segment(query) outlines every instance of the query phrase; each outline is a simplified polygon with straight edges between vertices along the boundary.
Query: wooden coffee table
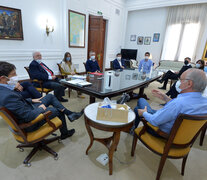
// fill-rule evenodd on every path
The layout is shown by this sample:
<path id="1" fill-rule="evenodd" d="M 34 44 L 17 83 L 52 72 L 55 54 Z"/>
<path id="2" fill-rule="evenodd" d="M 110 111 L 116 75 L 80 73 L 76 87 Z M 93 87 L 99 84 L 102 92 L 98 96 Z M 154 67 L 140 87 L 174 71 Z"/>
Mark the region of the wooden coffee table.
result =
<path id="1" fill-rule="evenodd" d="M 114 151 L 116 151 L 120 138 L 120 135 L 121 131 L 128 132 L 133 125 L 133 123 L 135 119 L 135 113 L 131 110 L 129 111 L 128 116 L 128 123 L 124 123 L 105 121 L 101 121 L 96 119 L 98 106 L 99 103 L 94 103 L 87 106 L 84 111 L 85 121 L 85 125 L 89 135 L 90 139 L 90 143 L 86 151 L 86 155 L 88 155 L 88 152 L 89 150 L 92 146 L 94 141 L 97 141 L 101 143 L 107 147 L 109 151 L 108 155 L 109 157 L 109 175 L 112 175 L 113 167 L 113 155 Z M 113 132 L 113 135 L 111 137 L 105 138 L 96 138 L 93 133 L 91 127 L 104 131 L 111 132 Z"/>

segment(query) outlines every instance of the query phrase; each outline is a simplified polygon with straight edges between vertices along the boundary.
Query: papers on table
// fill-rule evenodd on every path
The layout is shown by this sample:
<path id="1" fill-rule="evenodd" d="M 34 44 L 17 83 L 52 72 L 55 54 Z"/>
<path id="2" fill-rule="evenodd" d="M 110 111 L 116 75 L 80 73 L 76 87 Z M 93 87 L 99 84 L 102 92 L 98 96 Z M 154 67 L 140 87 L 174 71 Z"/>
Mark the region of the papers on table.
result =
<path id="1" fill-rule="evenodd" d="M 68 78 L 74 79 L 78 79 L 85 80 L 86 78 L 86 76 L 76 75 L 68 75 Z"/>
<path id="2" fill-rule="evenodd" d="M 75 79 L 73 80 L 72 80 L 66 82 L 74 85 L 85 86 L 87 86 L 91 85 L 93 84 L 84 80 L 79 79 Z"/>

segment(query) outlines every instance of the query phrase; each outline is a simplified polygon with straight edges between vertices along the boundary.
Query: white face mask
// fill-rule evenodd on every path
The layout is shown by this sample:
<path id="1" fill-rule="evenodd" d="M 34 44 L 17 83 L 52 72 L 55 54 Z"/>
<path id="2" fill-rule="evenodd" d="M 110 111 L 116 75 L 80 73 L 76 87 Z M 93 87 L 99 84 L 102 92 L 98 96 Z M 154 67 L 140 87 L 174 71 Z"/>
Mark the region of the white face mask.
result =
<path id="1" fill-rule="evenodd" d="M 95 60 L 95 56 L 91 56 L 91 60 Z"/>
<path id="2" fill-rule="evenodd" d="M 180 88 L 181 82 L 179 79 L 176 83 L 175 87 L 177 92 L 180 93 L 182 92 L 180 91 L 182 91 L 188 88 L 189 87 L 187 87 L 183 89 Z"/>
<path id="3" fill-rule="evenodd" d="M 148 60 L 149 58 L 149 56 L 145 56 L 145 59 Z"/>
<path id="4" fill-rule="evenodd" d="M 41 63 L 43 61 L 40 59 L 35 60 L 39 63 Z"/>
<path id="5" fill-rule="evenodd" d="M 14 76 L 8 79 L 10 80 L 7 82 L 9 85 L 14 85 L 15 86 L 18 82 L 18 76 Z"/>
<path id="6" fill-rule="evenodd" d="M 117 57 L 117 60 L 120 61 L 121 59 L 121 57 Z"/>

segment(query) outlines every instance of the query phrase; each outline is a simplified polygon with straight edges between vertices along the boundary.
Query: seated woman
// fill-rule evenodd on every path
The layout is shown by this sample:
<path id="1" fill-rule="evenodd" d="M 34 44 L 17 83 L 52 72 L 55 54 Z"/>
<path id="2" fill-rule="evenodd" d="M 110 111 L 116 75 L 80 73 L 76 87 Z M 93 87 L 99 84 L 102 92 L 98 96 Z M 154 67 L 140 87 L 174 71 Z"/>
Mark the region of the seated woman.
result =
<path id="1" fill-rule="evenodd" d="M 172 99 L 178 97 L 176 96 L 180 93 L 178 91 L 177 93 L 176 87 L 176 83 L 178 82 L 175 82 L 168 92 L 167 91 L 166 95 L 171 97 Z M 201 60 L 201 59 L 197 61 L 196 64 L 195 68 L 197 68 L 201 70 L 204 70 L 204 64 L 205 64 L 204 60 Z"/>
<path id="2" fill-rule="evenodd" d="M 77 73 L 75 68 L 73 64 L 72 63 L 72 57 L 70 53 L 68 52 L 66 52 L 62 61 L 60 65 L 61 67 L 61 73 L 68 75 L 75 75 Z M 82 98 L 86 98 L 81 94 L 82 93 L 78 91 L 77 93 L 78 93 L 77 97 Z"/>

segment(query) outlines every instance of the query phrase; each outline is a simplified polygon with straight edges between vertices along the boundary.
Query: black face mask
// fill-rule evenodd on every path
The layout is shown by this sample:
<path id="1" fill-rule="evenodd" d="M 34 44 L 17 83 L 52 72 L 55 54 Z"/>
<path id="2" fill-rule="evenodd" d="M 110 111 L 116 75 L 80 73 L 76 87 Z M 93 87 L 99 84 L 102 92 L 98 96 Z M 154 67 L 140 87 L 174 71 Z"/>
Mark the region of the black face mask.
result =
<path id="1" fill-rule="evenodd" d="M 184 62 L 185 66 L 186 65 L 189 63 L 186 59 Z"/>

